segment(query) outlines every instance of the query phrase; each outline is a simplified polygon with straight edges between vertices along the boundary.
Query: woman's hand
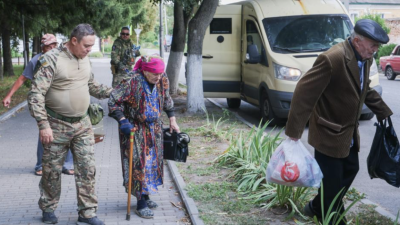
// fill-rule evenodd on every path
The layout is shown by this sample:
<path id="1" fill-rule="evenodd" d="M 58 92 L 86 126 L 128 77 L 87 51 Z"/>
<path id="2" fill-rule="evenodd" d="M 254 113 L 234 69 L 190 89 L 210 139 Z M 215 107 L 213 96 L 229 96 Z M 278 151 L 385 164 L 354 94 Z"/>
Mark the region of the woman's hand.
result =
<path id="1" fill-rule="evenodd" d="M 174 132 L 172 131 L 174 130 L 178 133 L 180 133 L 180 130 L 178 124 L 177 124 L 175 116 L 169 118 L 170 122 L 170 133 Z"/>

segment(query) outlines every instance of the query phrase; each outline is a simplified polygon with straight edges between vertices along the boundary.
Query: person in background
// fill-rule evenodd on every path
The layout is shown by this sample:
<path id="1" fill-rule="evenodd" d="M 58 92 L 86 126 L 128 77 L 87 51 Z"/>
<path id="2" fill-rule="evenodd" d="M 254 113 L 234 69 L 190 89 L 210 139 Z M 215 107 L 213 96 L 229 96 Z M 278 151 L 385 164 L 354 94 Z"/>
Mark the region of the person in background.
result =
<path id="1" fill-rule="evenodd" d="M 9 107 L 11 102 L 11 98 L 13 95 L 27 79 L 32 80 L 35 67 L 36 67 L 37 61 L 39 57 L 57 46 L 58 43 L 55 36 L 52 34 L 44 34 L 41 40 L 41 48 L 42 52 L 34 56 L 28 63 L 22 74 L 16 81 L 11 88 L 8 93 L 2 101 L 4 107 Z M 37 153 L 37 162 L 35 166 L 35 175 L 42 176 L 42 162 L 43 148 L 42 144 L 38 138 Z M 69 150 L 62 169 L 63 173 L 69 175 L 74 175 L 73 163 L 73 159 L 72 155 Z"/>
<path id="2" fill-rule="evenodd" d="M 42 164 L 43 168 L 43 175 L 39 184 L 40 193 L 39 206 L 43 213 L 42 222 L 52 224 L 56 224 L 58 220 L 54 213 L 58 205 L 61 193 L 61 169 L 69 148 L 70 148 L 74 158 L 75 177 L 78 212 L 78 224 L 102 225 L 104 224 L 96 215 L 98 204 L 95 188 L 95 173 L 96 175 L 94 144 L 94 134 L 88 111 L 91 96 L 98 98 L 108 98 L 112 89 L 95 81 L 88 55 L 93 47 L 96 38 L 94 29 L 88 24 L 78 24 L 71 33 L 69 41 L 50 51 L 39 58 L 31 89 L 28 95 L 28 104 L 31 115 L 36 119 L 39 129 L 40 139 L 44 147 Z"/>
<path id="3" fill-rule="evenodd" d="M 109 115 L 118 121 L 119 125 L 119 131 L 120 145 L 122 169 L 124 182 L 123 184 L 127 191 L 129 180 L 129 163 L 128 159 L 130 148 L 129 136 L 132 128 L 136 126 L 137 130 L 134 134 L 134 138 L 132 182 L 132 190 L 131 194 L 137 198 L 137 203 L 136 214 L 143 218 L 153 218 L 154 213 L 151 209 L 159 207 L 154 201 L 150 200 L 149 195 L 154 194 L 158 192 L 158 186 L 163 184 L 163 146 L 161 112 L 165 111 L 169 119 L 170 127 L 170 131 L 174 130 L 180 132 L 174 114 L 173 101 L 169 93 L 169 81 L 167 76 L 164 71 L 165 65 L 162 59 L 156 56 L 145 57 L 143 56 L 138 61 L 138 70 L 130 72 L 131 80 L 123 80 L 113 91 L 110 96 L 108 104 L 109 108 Z"/>
<path id="4" fill-rule="evenodd" d="M 130 78 L 128 74 L 132 69 L 132 67 L 135 63 L 135 56 L 140 55 L 139 51 L 134 51 L 132 42 L 130 38 L 130 32 L 128 27 L 124 27 L 121 29 L 120 36 L 114 42 L 112 47 L 111 58 L 111 68 L 113 76 L 112 87 L 115 88 L 123 79 Z"/>
<path id="5" fill-rule="evenodd" d="M 318 195 L 304 207 L 304 213 L 308 216 L 322 219 L 322 213 L 326 214 L 335 197 L 340 193 L 332 211 L 341 214 L 345 211 L 342 200 L 343 197 L 351 185 L 359 169 L 358 153 L 360 149 L 360 140 L 358 128 L 358 122 L 364 102 L 370 108 L 380 122 L 393 113 L 375 90 L 369 87 L 370 82 L 369 77 L 370 66 L 374 62 L 372 57 L 382 43 L 387 43 L 390 39 L 380 25 L 370 19 L 362 19 L 357 22 L 350 38 L 334 46 L 327 51 L 319 55 L 313 66 L 301 79 L 297 85 L 294 93 L 285 132 L 287 136 L 296 141 L 301 137 L 308 120 L 309 122 L 309 132 L 308 141 L 315 149 L 315 158 L 319 165 L 324 176 L 323 180 L 324 196 L 323 203 L 324 211 L 322 211 L 321 198 L 321 187 L 318 191 Z M 346 218 L 338 223 L 342 225 L 347 223 Z"/>

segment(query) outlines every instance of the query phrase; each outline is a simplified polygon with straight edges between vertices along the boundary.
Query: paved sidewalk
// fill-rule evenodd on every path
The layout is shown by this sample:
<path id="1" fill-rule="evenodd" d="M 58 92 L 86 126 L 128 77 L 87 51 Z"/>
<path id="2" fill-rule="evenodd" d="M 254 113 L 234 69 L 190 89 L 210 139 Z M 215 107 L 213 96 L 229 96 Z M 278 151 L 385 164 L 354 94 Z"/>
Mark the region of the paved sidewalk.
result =
<path id="1" fill-rule="evenodd" d="M 41 178 L 33 174 L 36 161 L 36 152 L 38 131 L 35 120 L 30 115 L 28 110 L 25 106 L 22 111 L 7 120 L 0 123 L 0 151 L 2 155 L 0 159 L 0 225 L 29 224 L 41 224 L 41 211 L 38 207 L 39 190 L 38 184 Z M 173 206 L 171 202 L 177 204 L 182 201 L 170 174 L 169 168 L 165 164 L 165 181 L 158 194 L 150 197 L 159 204 L 159 208 L 154 210 L 155 215 L 154 219 L 142 219 L 133 212 L 136 206 L 136 198 L 132 197 L 130 222 L 125 220 L 126 215 L 127 195 L 122 186 L 122 182 L 119 143 L 117 135 L 117 122 L 105 115 L 104 126 L 106 135 L 104 141 L 95 145 L 96 157 L 96 192 L 98 196 L 99 206 L 97 214 L 100 219 L 104 220 L 107 225 L 132 224 L 161 224 L 166 225 L 184 224 L 178 220 L 185 217 L 184 212 Z M 55 212 L 59 219 L 59 224 L 75 224 L 77 219 L 76 192 L 74 177 L 62 174 L 62 191 L 59 206 Z M 111 75 L 108 63 L 93 59 L 93 68 L 96 80 L 106 84 L 111 84 Z M 100 102 L 108 114 L 107 100 L 92 100 L 96 102 Z"/>

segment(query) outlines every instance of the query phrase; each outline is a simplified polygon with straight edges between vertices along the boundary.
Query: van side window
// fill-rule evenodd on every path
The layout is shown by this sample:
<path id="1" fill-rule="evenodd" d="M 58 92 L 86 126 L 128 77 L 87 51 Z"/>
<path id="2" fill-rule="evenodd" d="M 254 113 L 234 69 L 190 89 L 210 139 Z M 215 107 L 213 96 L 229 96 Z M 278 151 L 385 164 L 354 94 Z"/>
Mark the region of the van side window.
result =
<path id="1" fill-rule="evenodd" d="M 213 19 L 210 24 L 210 34 L 232 34 L 232 18 L 213 18 Z"/>
<path id="2" fill-rule="evenodd" d="M 255 22 L 251 20 L 247 20 L 246 23 L 246 43 L 247 41 L 246 48 L 246 53 L 250 52 L 249 51 L 249 46 L 254 45 L 258 46 L 257 47 L 260 59 L 260 63 L 266 66 L 268 66 L 268 63 L 264 46 L 263 45 L 262 39 L 260 35 Z"/>

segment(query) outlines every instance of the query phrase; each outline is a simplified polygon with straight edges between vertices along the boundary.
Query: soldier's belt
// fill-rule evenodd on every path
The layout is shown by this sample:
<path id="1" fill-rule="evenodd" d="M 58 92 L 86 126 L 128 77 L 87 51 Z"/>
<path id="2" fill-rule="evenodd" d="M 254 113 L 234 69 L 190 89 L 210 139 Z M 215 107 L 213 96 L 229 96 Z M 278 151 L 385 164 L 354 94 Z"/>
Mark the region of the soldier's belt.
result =
<path id="1" fill-rule="evenodd" d="M 48 114 L 49 115 L 54 118 L 64 121 L 64 122 L 73 123 L 77 122 L 81 120 L 85 117 L 87 116 L 87 112 L 81 117 L 67 117 L 59 114 L 50 109 L 51 108 L 45 107 L 46 110 Z"/>

